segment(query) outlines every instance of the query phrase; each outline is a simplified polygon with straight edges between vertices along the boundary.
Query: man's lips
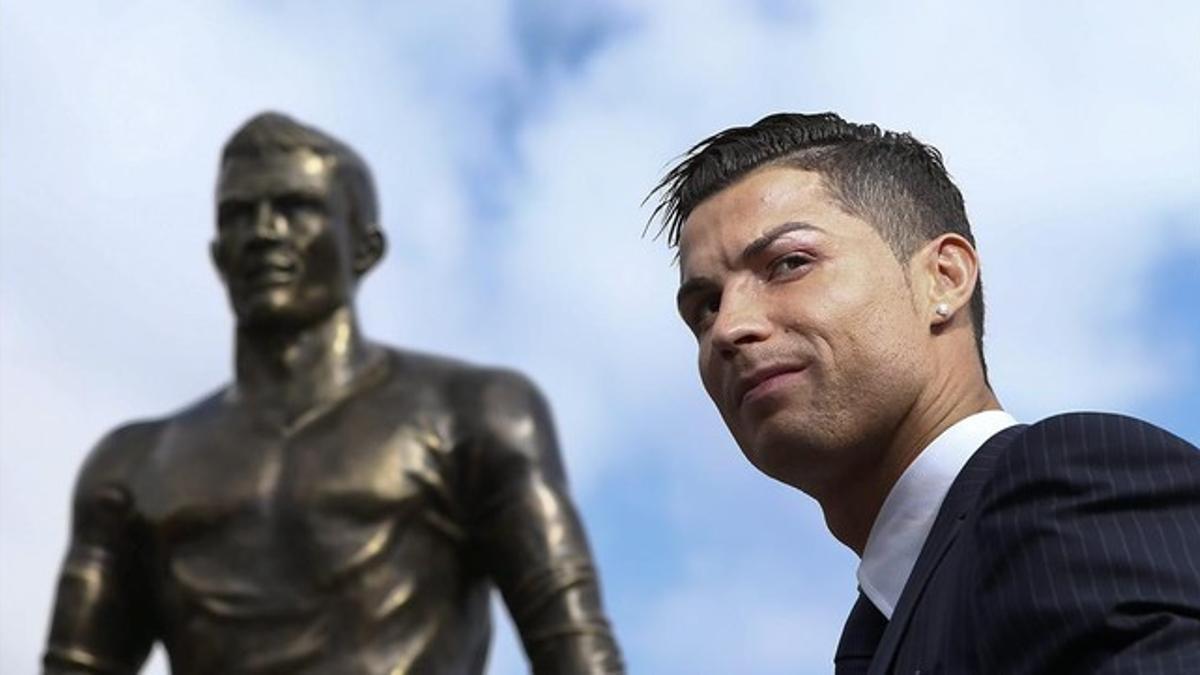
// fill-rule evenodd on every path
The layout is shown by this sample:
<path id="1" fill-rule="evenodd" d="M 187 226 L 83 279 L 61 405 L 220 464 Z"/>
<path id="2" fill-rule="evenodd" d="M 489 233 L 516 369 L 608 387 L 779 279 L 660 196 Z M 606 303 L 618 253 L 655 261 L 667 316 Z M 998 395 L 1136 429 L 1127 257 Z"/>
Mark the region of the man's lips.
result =
<path id="1" fill-rule="evenodd" d="M 779 364 L 770 366 L 758 368 L 737 379 L 735 390 L 735 401 L 740 406 L 768 396 L 806 369 L 806 364 Z"/>

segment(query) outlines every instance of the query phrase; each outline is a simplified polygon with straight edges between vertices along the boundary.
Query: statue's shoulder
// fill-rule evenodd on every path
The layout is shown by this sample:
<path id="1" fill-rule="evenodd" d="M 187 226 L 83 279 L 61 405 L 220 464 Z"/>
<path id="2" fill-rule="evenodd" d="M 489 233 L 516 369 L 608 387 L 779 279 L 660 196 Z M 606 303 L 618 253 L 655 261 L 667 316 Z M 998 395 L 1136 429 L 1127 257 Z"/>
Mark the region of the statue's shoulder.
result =
<path id="1" fill-rule="evenodd" d="M 92 449 L 81 467 L 77 483 L 77 492 L 83 494 L 114 485 L 125 486 L 131 476 L 152 451 L 167 421 L 159 419 L 128 422 L 106 433 Z"/>
<path id="2" fill-rule="evenodd" d="M 133 474 L 150 461 L 165 431 L 173 425 L 186 424 L 195 418 L 206 416 L 221 408 L 227 389 L 222 388 L 161 417 L 127 422 L 107 432 L 91 450 L 80 471 L 78 484 L 80 488 L 96 485 L 113 484 L 125 484 Z"/>
<path id="3" fill-rule="evenodd" d="M 475 369 L 474 365 L 461 359 L 414 350 L 404 349 L 386 345 L 379 345 L 386 353 L 390 363 L 391 377 L 393 383 L 436 387 L 451 383 L 456 378 Z"/>
<path id="4" fill-rule="evenodd" d="M 440 389 L 452 398 L 489 398 L 500 396 L 507 399 L 514 395 L 525 397 L 537 394 L 537 386 L 524 374 L 514 369 L 474 363 L 457 358 L 411 350 L 402 350 L 391 346 L 385 347 L 393 365 L 393 381 L 410 386 L 419 384 Z"/>
<path id="5" fill-rule="evenodd" d="M 548 415 L 546 402 L 537 385 L 524 373 L 510 368 L 477 364 L 458 359 L 420 352 L 401 350 L 388 347 L 388 351 L 396 367 L 393 380 L 410 387 L 419 382 L 424 386 L 436 388 L 446 404 L 452 407 L 458 416 L 488 426 L 499 424 L 507 429 L 516 418 L 535 418 L 538 423 Z"/>
<path id="6" fill-rule="evenodd" d="M 532 462 L 559 472 L 558 451 L 551 411 L 540 389 L 526 374 L 511 368 L 475 364 L 448 357 L 388 348 L 393 361 L 392 378 L 393 386 L 409 388 L 418 386 L 422 400 L 433 404 L 437 413 L 442 413 L 454 435 L 474 440 L 460 447 L 471 448 L 477 461 L 483 458 L 509 466 L 525 466 Z"/>

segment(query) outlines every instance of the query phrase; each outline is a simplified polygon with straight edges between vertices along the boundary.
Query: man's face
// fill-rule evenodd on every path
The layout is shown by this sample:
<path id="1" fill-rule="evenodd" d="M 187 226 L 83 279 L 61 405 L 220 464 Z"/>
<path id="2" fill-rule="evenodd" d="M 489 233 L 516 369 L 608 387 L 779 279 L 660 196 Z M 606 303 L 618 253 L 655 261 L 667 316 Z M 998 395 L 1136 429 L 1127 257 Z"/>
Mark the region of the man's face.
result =
<path id="1" fill-rule="evenodd" d="M 814 495 L 844 483 L 848 473 L 879 460 L 888 440 L 916 399 L 928 372 L 930 327 L 918 316 L 907 270 L 870 224 L 843 211 L 825 190 L 819 174 L 787 167 L 767 167 L 752 173 L 701 203 L 684 222 L 680 242 L 681 283 L 678 310 L 699 341 L 699 370 L 705 387 L 749 461 L 765 473 Z"/>
<path id="2" fill-rule="evenodd" d="M 213 256 L 227 287 L 240 326 L 259 328 L 297 327 L 312 324 L 352 300 L 355 281 L 350 253 L 352 249 L 344 196 L 336 181 L 332 160 L 303 149 L 254 157 L 234 157 L 223 163 L 218 186 L 218 233 L 213 245 Z"/>

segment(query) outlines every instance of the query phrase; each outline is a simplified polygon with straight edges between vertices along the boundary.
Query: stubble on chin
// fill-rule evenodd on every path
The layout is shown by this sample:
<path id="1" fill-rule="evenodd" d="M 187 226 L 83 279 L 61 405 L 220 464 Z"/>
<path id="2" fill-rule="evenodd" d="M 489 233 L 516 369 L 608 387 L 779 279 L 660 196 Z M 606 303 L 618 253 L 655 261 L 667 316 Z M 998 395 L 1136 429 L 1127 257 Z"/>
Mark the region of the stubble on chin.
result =
<path id="1" fill-rule="evenodd" d="M 838 489 L 877 461 L 882 448 L 870 441 L 880 423 L 880 406 L 883 402 L 866 387 L 846 387 L 844 382 L 832 381 L 817 366 L 812 369 L 813 380 L 807 382 L 809 388 L 795 392 L 795 397 L 769 416 L 757 422 L 752 429 L 747 425 L 739 440 L 746 456 L 763 473 L 815 497 Z"/>
<path id="2" fill-rule="evenodd" d="M 754 431 L 742 446 L 743 451 L 754 466 L 765 475 L 810 494 L 826 482 L 826 478 L 839 462 L 837 443 L 830 429 L 829 421 L 819 414 L 793 414 L 783 419 L 767 420 Z"/>

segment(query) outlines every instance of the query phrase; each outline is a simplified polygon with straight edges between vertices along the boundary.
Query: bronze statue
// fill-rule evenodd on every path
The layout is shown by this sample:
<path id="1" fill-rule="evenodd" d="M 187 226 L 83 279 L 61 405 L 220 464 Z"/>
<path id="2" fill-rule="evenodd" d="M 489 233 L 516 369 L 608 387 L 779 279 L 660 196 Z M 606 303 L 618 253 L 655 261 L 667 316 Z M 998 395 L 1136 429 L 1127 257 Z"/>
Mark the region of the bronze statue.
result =
<path id="1" fill-rule="evenodd" d="M 224 147 L 217 193 L 219 229 L 211 251 L 237 318 L 235 383 L 167 418 L 125 425 L 109 434 L 92 452 L 77 480 L 70 547 L 63 565 L 44 663 L 46 673 L 136 673 L 156 640 L 162 640 L 175 674 L 482 674 L 490 639 L 489 590 L 496 583 L 514 619 L 535 674 L 623 673 L 620 655 L 601 605 L 597 576 L 579 518 L 568 492 L 547 406 L 533 385 L 519 374 L 391 348 L 367 341 L 356 322 L 353 300 L 357 283 L 379 260 L 385 250 L 369 168 L 353 150 L 327 134 L 269 112 L 247 122 Z"/>

